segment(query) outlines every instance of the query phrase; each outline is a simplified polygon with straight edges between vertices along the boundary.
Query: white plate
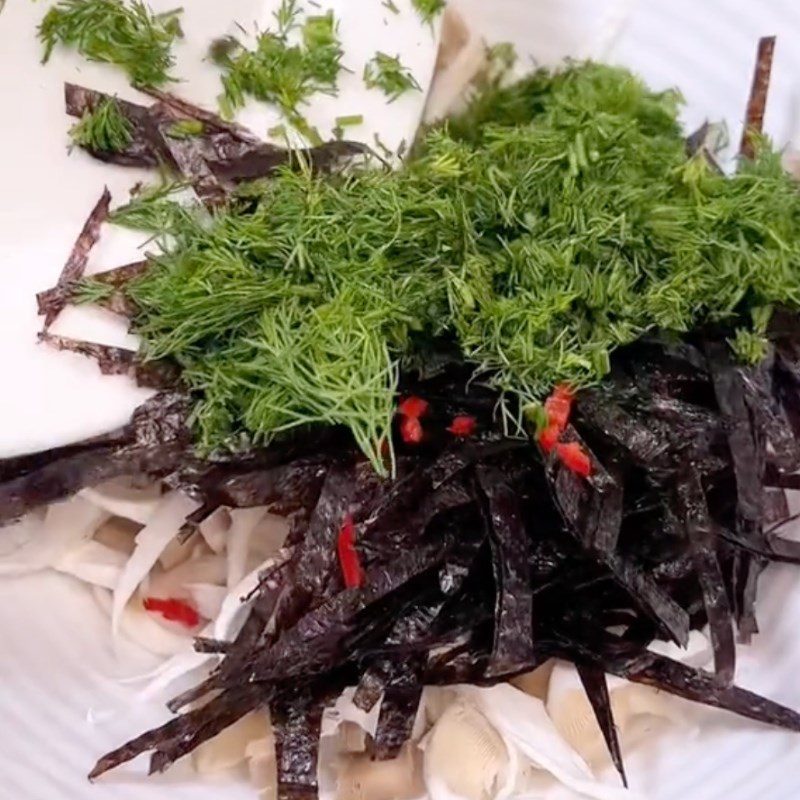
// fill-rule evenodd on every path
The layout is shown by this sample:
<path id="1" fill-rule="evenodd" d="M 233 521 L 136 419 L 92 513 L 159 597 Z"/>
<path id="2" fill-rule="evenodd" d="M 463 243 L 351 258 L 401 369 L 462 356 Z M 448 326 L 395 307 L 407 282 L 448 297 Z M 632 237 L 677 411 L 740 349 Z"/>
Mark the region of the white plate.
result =
<path id="1" fill-rule="evenodd" d="M 192 784 L 177 770 L 153 784 L 125 770 L 92 787 L 83 778 L 98 754 L 164 717 L 158 708 L 139 709 L 133 716 L 119 709 L 128 692 L 114 677 L 138 671 L 134 651 L 116 657 L 109 642 L 107 622 L 84 589 L 67 579 L 52 575 L 0 583 L 0 717 L 5 735 L 0 752 L 0 798 L 11 800 L 234 800 L 253 796 L 243 784 Z M 707 117 L 727 120 L 737 140 L 758 36 L 777 32 L 779 39 L 766 129 L 782 144 L 795 136 L 794 108 L 800 73 L 800 8 L 796 1 L 642 0 L 636 4 L 596 0 L 460 0 L 472 19 L 480 20 L 488 39 L 513 39 L 521 53 L 535 54 L 541 63 L 566 55 L 603 54 L 634 67 L 656 87 L 680 86 L 689 102 L 683 118 L 692 127 Z M 121 189 L 108 167 L 63 159 L 64 119 L 50 110 L 26 104 L 27 119 L 9 118 L 5 103 L 0 134 L 27 168 L 3 162 L 4 189 L 0 193 L 0 265 L 9 278 L 0 301 L 0 347 L 6 348 L 9 334 L 24 339 L 33 333 L 31 293 L 55 279 L 66 251 L 104 180 Z M 719 713 L 709 714 L 697 739 L 678 731 L 661 732 L 653 746 L 627 755 L 630 784 L 654 800 L 787 800 L 800 796 L 800 738 Z M 737 682 L 800 709 L 800 635 L 800 573 L 782 565 L 767 572 L 758 610 L 763 630 L 752 647 L 741 650 Z M 51 371 L 60 373 L 58 392 L 65 391 L 63 373 L 77 381 L 92 381 L 91 404 L 78 404 L 71 429 L 64 418 L 47 431 L 70 438 L 91 412 L 98 430 L 116 420 L 94 411 L 113 404 L 116 381 L 96 378 L 64 356 L 46 355 L 30 347 L 31 367 L 15 362 L 23 380 L 37 385 L 45 394 L 22 409 L 5 390 L 0 401 L 0 445 L 31 438 L 52 411 Z M 43 9 L 24 0 L 10 0 L 0 18 L 0 101 L 34 92 L 58 109 L 60 76 L 50 76 L 55 64 L 22 83 L 14 73 L 31 71 L 30 27 Z M 91 84 L 111 89 L 107 67 L 83 67 L 82 79 Z M 371 42 L 377 33 L 365 24 L 369 0 L 349 0 L 365 23 L 358 36 Z M 620 11 L 632 11 L 627 27 L 615 41 Z M 41 125 L 55 125 L 60 137 L 54 144 L 41 132 Z M 0 362 L 5 368 L 8 356 L 4 349 Z M 697 716 L 687 704 L 687 717 Z"/>

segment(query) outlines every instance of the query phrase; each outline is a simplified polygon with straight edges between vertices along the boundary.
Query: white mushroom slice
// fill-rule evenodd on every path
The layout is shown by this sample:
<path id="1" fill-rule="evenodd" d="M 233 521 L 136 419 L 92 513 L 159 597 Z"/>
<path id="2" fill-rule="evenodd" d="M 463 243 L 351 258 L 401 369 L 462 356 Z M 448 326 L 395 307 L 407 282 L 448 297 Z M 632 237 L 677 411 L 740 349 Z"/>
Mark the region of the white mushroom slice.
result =
<path id="1" fill-rule="evenodd" d="M 135 547 L 135 535 L 141 530 L 142 525 L 132 520 L 121 517 L 115 516 L 107 520 L 98 527 L 94 534 L 93 539 L 102 544 L 128 555 L 132 554 Z"/>
<path id="2" fill-rule="evenodd" d="M 270 734 L 270 722 L 264 711 L 249 713 L 211 739 L 200 745 L 192 754 L 193 762 L 197 771 L 202 774 L 209 774 L 231 770 L 244 762 L 247 757 L 247 747 L 252 742 L 267 739 Z"/>
<path id="3" fill-rule="evenodd" d="M 602 734 L 575 667 L 569 663 L 557 661 L 553 669 L 546 704 L 547 710 L 557 730 L 581 757 L 595 770 L 608 766 L 611 762 Z M 609 675 L 607 680 L 614 719 L 623 751 L 628 753 L 640 742 L 643 735 L 661 720 L 674 724 L 683 724 L 683 715 L 680 701 L 668 694 L 644 685 L 632 683 Z M 691 633 L 686 650 L 675 645 L 661 642 L 654 642 L 650 649 L 693 666 L 705 667 L 713 657 L 708 639 L 696 630 Z"/>
<path id="4" fill-rule="evenodd" d="M 83 498 L 75 496 L 66 501 L 54 503 L 47 507 L 43 521 L 36 515 L 30 515 L 11 528 L 14 537 L 19 546 L 4 555 L 0 561 L 0 575 L 20 575 L 47 568 L 58 562 L 64 555 L 91 538 L 98 527 L 109 517 L 108 513 Z M 9 533 L 4 530 L 4 537 Z"/>
<path id="5" fill-rule="evenodd" d="M 119 618 L 119 634 L 154 654 L 161 656 L 174 656 L 191 647 L 191 637 L 176 630 L 168 629 L 143 608 L 142 604 L 134 600 L 125 606 Z M 95 598 L 103 610 L 110 614 L 112 610 L 113 600 L 111 593 L 101 587 L 93 587 Z"/>
<path id="6" fill-rule="evenodd" d="M 207 517 L 199 524 L 199 531 L 209 547 L 215 553 L 220 554 L 225 551 L 227 538 L 232 522 L 229 510 L 225 507 L 219 507 Z"/>
<path id="7" fill-rule="evenodd" d="M 232 523 L 228 533 L 227 550 L 227 586 L 232 587 L 238 584 L 247 572 L 247 561 L 250 539 L 256 526 L 265 515 L 266 510 L 264 506 L 251 508 L 235 509 L 230 511 Z"/>
<path id="8" fill-rule="evenodd" d="M 516 776 L 517 763 L 515 754 L 510 751 L 503 739 L 482 713 L 472 705 L 459 701 L 448 707 L 426 738 L 424 745 L 424 773 L 426 786 L 432 800 L 488 800 L 508 796 Z"/>
<path id="9" fill-rule="evenodd" d="M 277 552 L 284 544 L 288 535 L 290 527 L 289 520 L 285 517 L 270 513 L 266 513 L 256 526 L 252 534 L 250 544 L 251 552 L 258 557 L 259 561 Z"/>
<path id="10" fill-rule="evenodd" d="M 222 556 L 214 555 L 208 555 L 200 558 L 185 561 L 169 571 L 151 573 L 147 586 L 147 595 L 164 598 L 187 596 L 186 585 L 200 583 L 224 586 L 227 572 L 226 560 Z"/>
<path id="11" fill-rule="evenodd" d="M 73 576 L 86 583 L 108 589 L 113 589 L 117 583 L 127 560 L 126 554 L 94 540 L 90 540 L 81 544 L 61 557 L 53 566 L 57 571 Z"/>
<path id="12" fill-rule="evenodd" d="M 258 800 L 277 800 L 277 768 L 274 736 L 270 727 L 267 737 L 250 741 L 245 749 L 245 753 L 251 782 L 257 792 Z"/>
<path id="13" fill-rule="evenodd" d="M 363 753 L 366 749 L 366 732 L 361 726 L 354 722 L 346 720 L 339 725 L 338 733 L 340 746 L 341 750 L 346 753 Z"/>
<path id="14" fill-rule="evenodd" d="M 171 540 L 162 552 L 158 560 L 160 565 L 165 571 L 169 571 L 190 559 L 194 554 L 195 545 L 202 539 L 197 532 L 191 534 L 185 539 L 182 533 Z"/>
<path id="15" fill-rule="evenodd" d="M 114 592 L 112 611 L 112 634 L 117 635 L 123 610 L 141 582 L 145 579 L 167 545 L 177 534 L 187 517 L 200 506 L 198 502 L 179 492 L 171 492 L 161 499 L 157 508 L 136 538 L 136 548 L 127 563 Z"/>
<path id="16" fill-rule="evenodd" d="M 478 708 L 502 737 L 510 753 L 526 759 L 533 765 L 548 772 L 556 779 L 574 792 L 600 800 L 631 800 L 632 795 L 624 788 L 603 784 L 594 778 L 588 766 L 563 738 L 548 715 L 543 702 L 522 692 L 508 683 L 486 688 L 465 685 L 457 687 L 462 699 Z"/>
<path id="17" fill-rule="evenodd" d="M 336 766 L 338 772 L 336 800 L 408 800 L 425 796 L 425 785 L 422 778 L 422 764 L 421 753 L 415 745 L 408 743 L 402 749 L 397 758 L 384 761 L 373 761 L 367 754 L 347 755 L 341 757 Z"/>
<path id="18" fill-rule="evenodd" d="M 223 603 L 228 592 L 225 587 L 212 584 L 199 582 L 201 583 L 188 583 L 184 585 L 184 589 L 188 592 L 194 606 L 200 615 L 206 619 L 212 620 L 216 618 L 220 611 Z"/>
<path id="19" fill-rule="evenodd" d="M 161 498 L 161 487 L 156 483 L 144 488 L 134 486 L 129 479 L 116 479 L 94 487 L 82 489 L 78 494 L 95 505 L 106 510 L 110 514 L 144 524 L 148 521 L 158 506 Z"/>
<path id="20" fill-rule="evenodd" d="M 555 659 L 550 659 L 539 667 L 530 672 L 519 675 L 509 681 L 512 685 L 527 694 L 542 700 L 546 700 L 550 678 L 555 663 Z"/>

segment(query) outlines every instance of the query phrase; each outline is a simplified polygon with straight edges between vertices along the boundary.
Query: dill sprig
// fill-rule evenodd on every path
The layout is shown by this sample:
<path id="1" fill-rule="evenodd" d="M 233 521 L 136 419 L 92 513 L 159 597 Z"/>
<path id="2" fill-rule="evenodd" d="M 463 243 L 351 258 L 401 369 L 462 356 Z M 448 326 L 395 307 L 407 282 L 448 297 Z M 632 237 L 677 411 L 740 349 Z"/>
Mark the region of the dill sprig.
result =
<path id="1" fill-rule="evenodd" d="M 190 209 L 171 197 L 187 188 L 184 183 L 165 183 L 140 189 L 129 202 L 116 208 L 109 216 L 110 221 L 122 227 L 173 236 L 191 231 L 195 224 L 200 224 L 195 210 Z"/>
<path id="2" fill-rule="evenodd" d="M 187 139 L 200 136 L 205 132 L 205 125 L 201 120 L 191 119 L 184 119 L 176 122 L 169 126 L 166 132 L 169 137 L 176 139 Z"/>
<path id="3" fill-rule="evenodd" d="M 427 23 L 431 23 L 444 9 L 446 4 L 446 0 L 412 0 L 412 4 L 423 20 Z"/>
<path id="4" fill-rule="evenodd" d="M 242 188 L 241 200 L 212 217 L 172 204 L 167 215 L 151 210 L 171 201 L 163 196 L 136 201 L 126 215 L 170 234 L 151 269 L 125 289 L 140 311 L 132 321 L 146 356 L 174 358 L 198 401 L 193 418 L 201 447 L 210 450 L 266 440 L 295 426 L 316 423 L 346 425 L 379 471 L 385 469 L 381 449 L 388 434 L 399 365 L 419 363 L 431 343 L 443 336 L 457 344 L 485 381 L 506 393 L 505 419 L 514 427 L 525 404 L 545 396 L 559 380 L 585 387 L 606 375 L 612 351 L 656 328 L 679 332 L 723 319 L 738 330 L 732 345 L 745 358 L 755 358 L 773 306 L 800 308 L 800 194 L 766 141 L 758 142 L 756 157 L 730 178 L 711 169 L 702 154 L 687 158 L 677 116 L 679 98 L 674 92 L 654 93 L 624 69 L 577 63 L 556 74 L 539 71 L 510 88 L 491 83 L 458 120 L 427 133 L 401 171 L 363 171 L 324 177 L 286 168 L 270 180 Z"/>
<path id="5" fill-rule="evenodd" d="M 338 36 L 337 23 L 332 10 L 323 15 L 307 17 L 301 26 L 296 0 L 283 0 L 276 16 L 277 30 L 260 33 L 254 50 L 247 49 L 239 42 L 229 39 L 217 44 L 210 55 L 225 72 L 222 79 L 224 92 L 219 101 L 223 112 L 230 115 L 244 104 L 248 96 L 277 105 L 291 124 L 303 133 L 309 132 L 300 108 L 316 93 L 335 95 L 343 52 Z M 298 27 L 300 31 L 300 42 L 290 42 L 290 34 Z"/>
<path id="6" fill-rule="evenodd" d="M 380 88 L 390 99 L 391 103 L 407 91 L 414 90 L 421 91 L 421 87 L 414 77 L 410 70 L 401 63 L 399 56 L 390 56 L 382 52 L 376 52 L 375 56 L 364 66 L 363 81 L 368 88 Z"/>
<path id="7" fill-rule="evenodd" d="M 70 296 L 71 301 L 76 304 L 97 304 L 109 299 L 114 294 L 114 287 L 104 282 L 96 280 L 91 277 L 87 277 L 76 283 Z"/>
<path id="8" fill-rule="evenodd" d="M 45 47 L 43 63 L 47 62 L 55 46 L 59 43 L 76 47 L 79 52 L 90 60 L 117 64 L 125 70 L 134 86 L 159 86 L 173 79 L 169 73 L 175 62 L 170 50 L 174 40 L 182 35 L 179 23 L 180 9 L 156 15 L 140 0 L 62 0 L 46 13 L 38 29 L 38 34 Z"/>
<path id="9" fill-rule="evenodd" d="M 132 124 L 120 111 L 118 103 L 115 98 L 106 98 L 98 103 L 94 109 L 86 111 L 78 122 L 69 131 L 72 142 L 92 150 L 110 152 L 120 152 L 126 149 L 132 140 Z"/>

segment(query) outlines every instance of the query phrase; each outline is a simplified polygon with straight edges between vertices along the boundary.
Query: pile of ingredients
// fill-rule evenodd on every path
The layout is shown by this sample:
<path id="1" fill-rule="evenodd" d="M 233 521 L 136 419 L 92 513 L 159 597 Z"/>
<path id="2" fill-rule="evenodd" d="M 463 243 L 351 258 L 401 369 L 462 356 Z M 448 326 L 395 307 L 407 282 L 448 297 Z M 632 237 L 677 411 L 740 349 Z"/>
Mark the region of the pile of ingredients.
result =
<path id="1" fill-rule="evenodd" d="M 512 85 L 489 69 L 464 113 L 422 133 L 400 170 L 385 169 L 366 145 L 340 140 L 291 151 L 263 142 L 234 123 L 155 88 L 149 107 L 67 85 L 66 112 L 80 119 L 74 140 L 90 154 L 114 164 L 164 167 L 179 180 L 146 189 L 112 212 L 105 191 L 84 226 L 57 285 L 39 295 L 46 342 L 93 357 L 105 373 L 123 373 L 160 390 L 121 430 L 55 450 L 0 461 L 0 521 L 24 543 L 3 560 L 5 571 L 54 566 L 94 584 L 111 607 L 113 628 L 157 625 L 160 652 L 177 653 L 155 680 L 160 689 L 188 670 L 207 666 L 206 678 L 168 703 L 176 717 L 100 758 L 90 778 L 148 752 L 153 773 L 234 730 L 249 741 L 249 759 L 280 798 L 316 798 L 320 739 L 329 710 L 350 708 L 340 732 L 349 745 L 339 797 L 496 797 L 524 789 L 523 767 L 510 761 L 510 740 L 533 762 L 578 791 L 593 792 L 588 767 L 560 750 L 533 750 L 525 725 L 556 730 L 528 695 L 511 687 L 572 664 L 613 764 L 626 782 L 609 675 L 799 732 L 800 714 L 734 685 L 737 637 L 747 643 L 755 632 L 758 579 L 770 561 L 800 562 L 800 545 L 779 536 L 790 517 L 785 492 L 800 485 L 800 193 L 760 130 L 773 41 L 762 41 L 739 168 L 726 176 L 715 161 L 712 125 L 685 139 L 677 122 L 678 94 L 652 92 L 626 70 L 590 63 L 537 71 Z M 127 316 L 142 342 L 138 353 L 55 336 L 47 328 L 67 303 L 94 303 Z M 87 256 L 106 222 L 153 232 L 159 249 L 141 261 L 84 278 Z M 379 790 L 384 761 L 411 777 L 419 738 L 433 720 L 425 746 L 425 784 Z M 707 626 L 714 662 L 710 671 L 675 656 Z M 444 686 L 458 686 L 448 706 L 420 702 Z M 465 756 L 455 764 L 441 753 L 459 746 Z M 194 637 L 194 653 L 180 652 L 187 634 Z M 203 202 L 185 203 L 187 186 Z"/>

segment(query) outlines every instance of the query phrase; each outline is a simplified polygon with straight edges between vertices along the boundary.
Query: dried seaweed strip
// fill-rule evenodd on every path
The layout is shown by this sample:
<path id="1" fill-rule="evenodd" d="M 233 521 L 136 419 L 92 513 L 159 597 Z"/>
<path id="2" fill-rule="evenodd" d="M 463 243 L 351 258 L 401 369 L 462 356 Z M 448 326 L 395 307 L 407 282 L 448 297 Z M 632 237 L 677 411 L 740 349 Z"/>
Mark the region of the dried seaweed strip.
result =
<path id="1" fill-rule="evenodd" d="M 131 125 L 131 135 L 129 144 L 121 151 L 108 151 L 82 146 L 91 156 L 101 161 L 121 166 L 145 168 L 157 167 L 163 159 L 163 154 L 160 150 L 157 132 L 151 118 L 151 109 L 104 93 L 66 82 L 64 88 L 66 114 L 79 118 L 92 111 L 105 101 L 113 101 L 121 113 Z"/>
<path id="2" fill-rule="evenodd" d="M 733 363 L 727 345 L 719 341 L 706 341 L 705 348 L 717 400 L 721 413 L 727 424 L 727 435 L 737 487 L 737 504 L 739 515 L 745 520 L 759 522 L 763 514 L 762 497 L 762 482 L 764 455 L 763 448 L 759 448 L 745 396 L 745 391 L 740 368 Z"/>
<path id="3" fill-rule="evenodd" d="M 533 650 L 533 598 L 531 590 L 529 559 L 529 537 L 531 532 L 525 528 L 517 496 L 505 481 L 501 472 L 480 464 L 477 469 L 478 481 L 488 503 L 487 519 L 493 556 L 493 567 L 496 586 L 494 643 L 488 675 L 510 672 L 530 662 Z"/>
<path id="4" fill-rule="evenodd" d="M 382 697 L 388 678 L 392 671 L 392 662 L 385 659 L 379 659 L 372 662 L 362 674 L 353 696 L 352 701 L 355 706 L 366 713 L 370 712 Z"/>
<path id="5" fill-rule="evenodd" d="M 625 450 L 635 462 L 644 465 L 649 469 L 656 468 L 663 459 L 669 448 L 669 441 L 660 438 L 614 402 L 608 391 L 594 390 L 580 393 L 577 407 L 581 420 Z"/>
<path id="6" fill-rule="evenodd" d="M 207 162 L 207 149 L 205 141 L 202 137 L 193 137 L 177 138 L 170 136 L 170 129 L 174 123 L 169 120 L 156 124 L 166 151 L 167 151 L 182 177 L 191 184 L 198 197 L 206 207 L 213 208 L 222 204 L 226 198 L 226 191 L 210 168 Z"/>
<path id="7" fill-rule="evenodd" d="M 324 705 L 307 690 L 276 699 L 271 705 L 271 716 L 276 745 L 278 800 L 316 800 L 318 794 L 317 769 L 322 718 Z"/>
<path id="8" fill-rule="evenodd" d="M 357 142 L 343 141 L 331 141 L 315 147 L 291 151 L 277 148 L 273 145 L 263 144 L 253 147 L 242 153 L 227 158 L 209 159 L 209 167 L 219 179 L 233 183 L 268 177 L 281 167 L 288 166 L 294 169 L 309 169 L 316 174 L 329 174 L 342 171 L 351 166 L 356 161 L 370 155 L 372 151 L 365 145 Z"/>
<path id="9" fill-rule="evenodd" d="M 186 732 L 156 746 L 150 760 L 149 771 L 150 775 L 162 772 L 182 757 L 190 753 L 203 743 L 208 741 L 252 711 L 268 704 L 271 694 L 270 688 L 251 685 L 222 694 L 199 710 L 207 711 L 206 715 L 194 719 L 191 725 L 186 727 Z M 214 707 L 213 713 L 207 709 Z"/>
<path id="10" fill-rule="evenodd" d="M 60 350 L 74 352 L 95 359 L 103 375 L 124 375 L 130 377 L 141 387 L 157 389 L 170 389 L 175 387 L 180 379 L 180 373 L 178 367 L 166 361 L 150 361 L 144 362 L 139 359 L 136 352 L 123 348 L 84 341 L 43 332 L 39 336 L 40 340 Z"/>
<path id="11" fill-rule="evenodd" d="M 88 217 L 59 276 L 56 287 L 57 291 L 49 294 L 46 302 L 39 301 L 39 314 L 45 316 L 44 329 L 46 331 L 67 303 L 69 294 L 69 285 L 83 276 L 88 259 L 88 254 L 99 238 L 101 226 L 108 215 L 111 198 L 110 192 L 106 187 Z"/>
<path id="12" fill-rule="evenodd" d="M 632 598 L 663 627 L 664 631 L 678 644 L 685 647 L 688 641 L 690 622 L 687 612 L 664 591 L 658 585 L 652 577 L 640 567 L 625 559 L 616 553 L 608 553 L 603 558 L 604 563 L 608 566 L 616 581 L 629 592 Z"/>
<path id="13" fill-rule="evenodd" d="M 772 347 L 769 353 L 757 366 L 742 368 L 741 373 L 745 399 L 752 416 L 764 433 L 771 447 L 768 457 L 779 469 L 792 472 L 800 468 L 800 442 L 794 432 L 784 406 L 780 401 L 777 395 L 774 376 L 775 353 Z"/>
<path id="14" fill-rule="evenodd" d="M 396 667 L 386 687 L 381 704 L 376 730 L 370 749 L 373 759 L 380 761 L 396 758 L 405 743 L 410 739 L 419 708 L 423 688 L 418 675 L 418 663 L 406 661 Z"/>
<path id="15" fill-rule="evenodd" d="M 736 686 L 722 686 L 711 675 L 668 658 L 648 651 L 635 657 L 624 659 L 610 658 L 602 662 L 608 672 L 638 683 L 642 683 L 705 705 L 730 711 L 746 718 L 794 731 L 800 732 L 800 714 L 782 705 Z"/>
<path id="16" fill-rule="evenodd" d="M 106 772 L 147 752 L 192 737 L 196 731 L 230 709 L 242 710 L 241 717 L 261 702 L 261 688 L 257 686 L 245 686 L 221 695 L 202 707 L 170 720 L 166 723 L 142 734 L 100 758 L 89 774 L 89 779 L 93 780 Z"/>
<path id="17" fill-rule="evenodd" d="M 235 138 L 247 143 L 256 144 L 261 142 L 257 136 L 245 127 L 239 124 L 225 120 L 218 115 L 168 92 L 152 87 L 138 87 L 140 91 L 156 99 L 179 114 L 185 117 L 198 120 L 211 127 L 228 133 Z"/>
<path id="18" fill-rule="evenodd" d="M 613 763 L 619 774 L 623 784 L 627 788 L 628 784 L 625 772 L 621 750 L 614 719 L 605 671 L 597 665 L 584 663 L 579 661 L 575 665 L 580 679 L 597 721 Z"/>
<path id="19" fill-rule="evenodd" d="M 722 685 L 731 685 L 734 677 L 736 657 L 732 615 L 721 570 L 715 548 L 715 538 L 700 478 L 690 466 L 679 478 L 676 485 L 676 496 L 679 516 L 683 519 L 703 597 L 703 601 L 708 620 L 713 651 L 716 677 Z"/>
<path id="20" fill-rule="evenodd" d="M 755 139 L 762 131 L 776 40 L 774 36 L 760 38 L 758 45 L 756 64 L 746 111 L 745 122 L 740 148 L 740 155 L 751 160 L 755 157 Z"/>

